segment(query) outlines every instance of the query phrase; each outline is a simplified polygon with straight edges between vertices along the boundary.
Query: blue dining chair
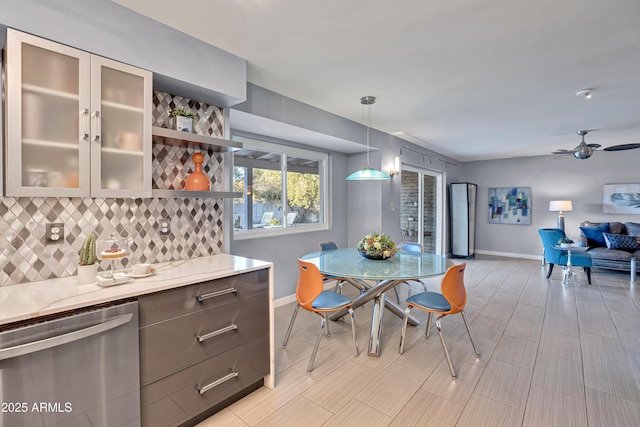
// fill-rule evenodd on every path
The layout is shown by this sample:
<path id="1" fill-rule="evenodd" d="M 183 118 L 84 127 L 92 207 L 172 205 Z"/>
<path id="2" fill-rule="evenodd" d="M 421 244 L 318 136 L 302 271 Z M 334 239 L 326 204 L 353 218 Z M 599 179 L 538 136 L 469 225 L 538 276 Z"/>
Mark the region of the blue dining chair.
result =
<path id="1" fill-rule="evenodd" d="M 329 275 L 323 274 L 323 278 L 325 282 L 335 280 L 336 284 L 334 291 L 342 294 L 342 286 L 345 279 L 340 277 Z M 328 241 L 326 242 L 320 242 L 319 247 L 321 252 L 338 249 L 336 243 L 332 241 Z"/>
<path id="2" fill-rule="evenodd" d="M 428 318 L 425 336 L 428 339 L 431 327 L 433 314 L 440 314 L 436 321 L 436 327 L 452 377 L 456 378 L 457 374 L 448 350 L 443 334 L 440 320 L 448 315 L 455 314 L 461 314 L 475 353 L 479 357 L 480 352 L 470 325 L 464 310 L 467 301 L 466 290 L 464 284 L 464 272 L 466 268 L 466 263 L 462 264 L 453 266 L 448 269 L 443 278 L 441 284 L 441 293 L 431 292 L 425 292 L 414 295 L 408 298 L 406 302 L 407 306 L 404 316 L 399 349 L 400 354 L 403 354 L 405 341 L 406 330 L 409 318 L 410 310 L 416 308 L 428 312 Z"/>
<path id="3" fill-rule="evenodd" d="M 422 244 L 415 242 L 399 242 L 397 245 L 399 251 L 408 253 L 414 255 L 418 256 L 422 256 L 423 252 L 423 248 Z M 427 285 L 418 278 L 411 278 L 400 282 L 408 285 L 408 297 L 411 296 L 411 282 L 416 282 L 420 284 L 423 288 L 424 292 L 428 291 L 427 290 Z M 399 295 L 396 286 L 394 288 L 395 295 L 398 303 L 400 303 Z"/>
<path id="4" fill-rule="evenodd" d="M 308 366 L 307 373 L 311 372 L 323 333 L 326 328 L 326 335 L 329 336 L 329 327 L 326 314 L 340 310 L 344 308 L 348 310 L 351 320 L 352 332 L 355 351 L 355 356 L 359 356 L 355 324 L 355 314 L 351 306 L 352 301 L 347 297 L 332 291 L 323 290 L 324 286 L 322 275 L 315 264 L 298 259 L 299 271 L 299 276 L 296 289 L 296 294 L 297 304 L 294 310 L 282 347 L 286 348 L 296 317 L 300 307 L 308 311 L 318 314 L 321 318 L 321 328 L 312 353 Z"/>
<path id="5" fill-rule="evenodd" d="M 538 232 L 543 243 L 545 260 L 549 266 L 546 278 L 550 277 L 552 273 L 554 265 L 567 266 L 568 255 L 566 251 L 554 248 L 558 243 L 559 239 L 566 237 L 565 232 L 557 228 L 539 229 Z M 592 263 L 591 256 L 587 253 L 577 253 L 573 252 L 571 258 L 572 266 L 577 267 L 582 267 L 586 273 L 589 285 L 591 283 L 591 271 Z"/>

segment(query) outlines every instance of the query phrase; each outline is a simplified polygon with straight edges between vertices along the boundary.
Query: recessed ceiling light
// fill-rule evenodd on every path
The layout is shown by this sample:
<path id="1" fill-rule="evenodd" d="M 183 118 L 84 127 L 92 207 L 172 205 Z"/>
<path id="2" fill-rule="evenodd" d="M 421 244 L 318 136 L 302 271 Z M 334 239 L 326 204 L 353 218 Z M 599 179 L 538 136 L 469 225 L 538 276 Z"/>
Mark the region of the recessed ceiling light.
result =
<path id="1" fill-rule="evenodd" d="M 584 90 L 579 90 L 576 94 L 577 96 L 581 96 L 587 99 L 590 99 L 592 95 L 592 90 L 590 89 L 582 89 Z"/>

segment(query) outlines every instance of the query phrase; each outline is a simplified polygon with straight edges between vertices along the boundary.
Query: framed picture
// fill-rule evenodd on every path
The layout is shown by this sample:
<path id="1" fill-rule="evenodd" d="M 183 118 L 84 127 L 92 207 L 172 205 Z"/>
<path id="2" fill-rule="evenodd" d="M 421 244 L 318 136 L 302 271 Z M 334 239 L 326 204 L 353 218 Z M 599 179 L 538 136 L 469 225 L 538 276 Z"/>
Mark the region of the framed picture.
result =
<path id="1" fill-rule="evenodd" d="M 632 214 L 640 214 L 640 184 L 605 184 L 603 187 L 603 213 Z"/>
<path id="2" fill-rule="evenodd" d="M 497 188 L 489 188 L 489 195 L 488 199 L 489 203 L 489 223 L 500 224 L 531 225 L 531 187 L 499 187 Z"/>

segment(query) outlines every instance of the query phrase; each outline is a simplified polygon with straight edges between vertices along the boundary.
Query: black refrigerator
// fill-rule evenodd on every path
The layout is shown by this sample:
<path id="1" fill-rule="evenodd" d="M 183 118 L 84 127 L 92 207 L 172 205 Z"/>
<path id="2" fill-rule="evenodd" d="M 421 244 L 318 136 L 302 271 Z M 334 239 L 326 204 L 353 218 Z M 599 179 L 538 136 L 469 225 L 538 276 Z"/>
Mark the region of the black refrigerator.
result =
<path id="1" fill-rule="evenodd" d="M 458 183 L 450 183 L 449 192 L 449 215 L 450 237 L 451 257 L 457 257 L 469 258 L 475 255 L 475 230 L 476 208 L 477 185 L 472 183 L 464 182 Z"/>

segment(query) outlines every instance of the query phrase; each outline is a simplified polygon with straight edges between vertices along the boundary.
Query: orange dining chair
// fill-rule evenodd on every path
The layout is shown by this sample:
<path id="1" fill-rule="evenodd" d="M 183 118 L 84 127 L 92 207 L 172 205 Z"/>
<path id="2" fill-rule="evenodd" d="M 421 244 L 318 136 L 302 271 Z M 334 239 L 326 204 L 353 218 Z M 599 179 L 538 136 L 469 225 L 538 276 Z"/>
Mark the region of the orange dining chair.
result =
<path id="1" fill-rule="evenodd" d="M 322 275 L 315 264 L 298 259 L 299 271 L 299 276 L 296 289 L 297 304 L 295 308 L 282 346 L 286 348 L 298 311 L 300 307 L 311 312 L 318 314 L 321 318 L 321 327 L 309 363 L 307 371 L 309 374 L 312 371 L 313 365 L 323 333 L 326 327 L 326 335 L 330 336 L 329 327 L 327 320 L 326 313 L 334 312 L 343 308 L 347 308 L 351 318 L 352 332 L 356 357 L 359 353 L 355 325 L 355 314 L 351 307 L 352 300 L 347 297 L 332 291 L 323 290 L 324 284 Z"/>
<path id="2" fill-rule="evenodd" d="M 322 274 L 324 281 L 335 281 L 336 285 L 334 291 L 342 294 L 342 286 L 346 279 L 339 277 L 330 275 Z M 319 247 L 321 252 L 338 249 L 336 243 L 332 241 L 328 241 L 326 242 L 320 242 Z"/>
<path id="3" fill-rule="evenodd" d="M 423 252 L 423 248 L 422 244 L 415 242 L 399 242 L 397 245 L 399 251 L 408 253 L 414 255 L 418 256 L 422 256 Z M 406 280 L 402 282 L 408 286 L 408 296 L 412 295 L 411 294 L 411 282 L 416 282 L 422 286 L 424 291 L 427 292 L 427 285 L 418 278 L 412 278 Z M 399 295 L 396 286 L 394 288 L 395 295 L 398 303 L 400 303 Z"/>
<path id="4" fill-rule="evenodd" d="M 428 339 L 432 322 L 432 317 L 433 313 L 441 315 L 436 320 L 436 326 L 439 336 L 451 374 L 455 378 L 457 377 L 442 331 L 440 319 L 450 314 L 461 314 L 476 355 L 480 355 L 478 347 L 464 310 L 466 303 L 466 292 L 464 284 L 464 272 L 466 267 L 466 263 L 453 266 L 448 269 L 443 278 L 441 284 L 441 293 L 429 292 L 425 292 L 414 295 L 408 298 L 406 302 L 408 307 L 405 311 L 399 350 L 401 355 L 404 351 L 405 335 L 410 311 L 413 307 L 429 312 L 426 330 L 426 337 Z"/>

